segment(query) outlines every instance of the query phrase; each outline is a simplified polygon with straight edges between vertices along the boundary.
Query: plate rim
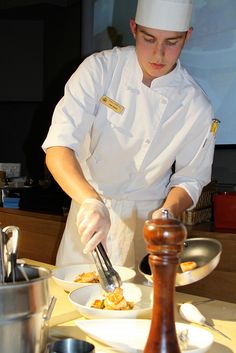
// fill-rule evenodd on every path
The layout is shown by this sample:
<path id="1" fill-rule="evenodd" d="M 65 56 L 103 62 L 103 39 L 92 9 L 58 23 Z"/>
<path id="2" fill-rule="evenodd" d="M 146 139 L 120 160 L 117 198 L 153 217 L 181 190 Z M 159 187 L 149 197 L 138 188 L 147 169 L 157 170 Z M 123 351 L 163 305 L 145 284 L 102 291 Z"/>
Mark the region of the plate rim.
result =
<path id="1" fill-rule="evenodd" d="M 85 263 L 83 264 L 73 264 L 71 265 L 59 266 L 52 270 L 52 278 L 54 278 L 65 283 L 71 284 L 75 284 L 74 283 L 73 281 L 63 279 L 55 275 L 57 271 L 67 270 L 75 268 L 79 266 L 91 266 L 95 268 L 96 270 L 96 265 L 92 263 Z M 124 266 L 115 265 L 113 266 L 116 270 L 120 268 L 122 269 L 126 269 L 130 271 L 130 273 L 133 273 L 133 276 L 129 278 L 131 279 L 133 278 L 137 275 L 137 271 L 131 268 Z M 126 281 L 128 281 L 127 279 Z M 75 283 L 76 285 L 76 282 Z"/>
<path id="2" fill-rule="evenodd" d="M 75 323 L 77 327 L 93 339 L 94 339 L 110 347 L 117 349 L 122 349 L 121 346 L 123 345 L 114 345 L 114 342 L 110 341 L 111 340 L 107 341 L 97 335 L 87 331 L 85 326 L 90 327 L 95 321 L 97 325 L 101 325 L 101 323 L 110 323 L 119 322 L 119 324 L 124 324 L 124 322 L 129 322 L 129 325 L 135 322 L 141 322 L 145 325 L 148 321 L 149 326 L 151 322 L 151 319 L 132 319 L 134 318 L 128 319 L 109 319 L 104 318 L 102 319 L 93 319 L 87 320 L 79 319 L 75 320 Z M 209 341 L 205 347 L 199 347 L 193 350 L 195 350 L 203 349 L 202 353 L 203 352 L 207 352 L 207 350 L 211 347 L 214 342 L 214 337 L 212 333 L 202 327 L 194 326 L 190 324 L 176 321 L 176 327 L 181 326 L 193 329 L 193 331 L 197 331 L 200 333 L 204 332 L 204 334 L 208 337 L 208 341 Z M 191 348 L 189 349 L 183 350 L 182 353 L 185 353 L 194 352 Z M 138 353 L 139 349 L 134 348 L 133 347 L 132 351 L 136 350 Z"/>

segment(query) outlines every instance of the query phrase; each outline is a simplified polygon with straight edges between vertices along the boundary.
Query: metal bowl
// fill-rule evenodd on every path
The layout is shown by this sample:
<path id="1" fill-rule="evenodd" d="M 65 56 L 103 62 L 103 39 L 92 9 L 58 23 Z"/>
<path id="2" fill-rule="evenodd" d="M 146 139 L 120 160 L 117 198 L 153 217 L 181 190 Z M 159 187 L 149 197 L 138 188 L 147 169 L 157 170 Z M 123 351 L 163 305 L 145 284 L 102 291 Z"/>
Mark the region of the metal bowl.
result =
<path id="1" fill-rule="evenodd" d="M 65 339 L 59 340 L 49 344 L 47 349 L 47 353 L 79 353 L 77 352 L 84 353 L 94 353 L 95 351 L 95 346 L 92 344 L 86 341 L 76 339 L 72 338 L 67 338 Z"/>
<path id="2" fill-rule="evenodd" d="M 197 268 L 193 270 L 185 272 L 181 272 L 179 267 L 176 274 L 176 286 L 181 286 L 193 283 L 198 281 L 210 274 L 216 267 L 218 265 L 222 251 L 222 246 L 220 242 L 214 239 L 206 238 L 192 238 L 185 241 L 183 252 L 182 251 L 180 262 L 191 261 L 195 261 L 197 264 Z M 138 268 L 139 272 L 150 282 L 152 283 L 153 281 L 152 275 L 148 260 L 149 254 L 147 254 L 141 261 Z"/>

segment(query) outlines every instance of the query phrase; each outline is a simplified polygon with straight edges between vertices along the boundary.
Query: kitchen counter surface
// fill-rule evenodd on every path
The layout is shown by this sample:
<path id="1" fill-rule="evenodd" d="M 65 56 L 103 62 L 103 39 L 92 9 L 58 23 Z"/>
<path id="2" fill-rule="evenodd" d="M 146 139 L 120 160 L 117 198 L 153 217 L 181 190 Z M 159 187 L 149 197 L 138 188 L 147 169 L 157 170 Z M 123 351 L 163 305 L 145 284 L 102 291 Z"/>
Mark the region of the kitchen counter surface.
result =
<path id="1" fill-rule="evenodd" d="M 96 341 L 95 341 L 85 334 L 75 325 L 74 320 L 79 319 L 83 319 L 77 311 L 75 311 L 73 305 L 69 302 L 67 293 L 52 280 L 54 279 L 49 279 L 49 283 L 50 293 L 57 298 L 56 304 L 53 311 L 51 319 L 49 324 L 50 326 L 49 334 L 51 339 L 71 337 L 85 340 L 93 343 L 96 348 L 96 353 L 116 353 L 116 351 Z M 232 339 L 230 340 L 211 330 L 210 331 L 214 337 L 214 342 L 208 353 L 236 353 L 236 304 L 217 300 L 214 300 L 209 302 L 203 302 L 197 306 L 208 319 L 214 322 L 216 328 L 225 333 L 225 334 Z M 184 302 L 205 300 L 206 298 L 183 293 L 177 292 L 175 297 L 176 305 Z M 52 270 L 54 266 L 43 263 L 25 259 L 23 260 L 28 264 L 48 268 Z M 186 322 L 181 319 L 176 309 L 176 322 Z M 191 325 L 200 327 L 199 325 L 191 324 Z"/>
<path id="2" fill-rule="evenodd" d="M 39 219 L 43 218 L 44 219 L 50 220 L 54 220 L 66 222 L 67 216 L 62 215 L 50 212 L 33 210 L 29 210 L 19 209 L 0 207 L 0 211 L 3 213 L 8 214 L 15 216 L 19 215 L 24 216 L 32 217 L 32 216 Z"/>

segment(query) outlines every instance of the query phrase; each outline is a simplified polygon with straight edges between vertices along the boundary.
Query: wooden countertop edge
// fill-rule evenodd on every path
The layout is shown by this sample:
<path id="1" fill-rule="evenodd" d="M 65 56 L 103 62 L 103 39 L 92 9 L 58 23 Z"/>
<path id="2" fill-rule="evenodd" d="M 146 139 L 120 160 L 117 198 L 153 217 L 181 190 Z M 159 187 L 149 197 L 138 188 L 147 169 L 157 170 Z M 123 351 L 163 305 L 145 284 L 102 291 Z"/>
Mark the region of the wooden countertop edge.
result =
<path id="1" fill-rule="evenodd" d="M 67 217 L 63 215 L 53 214 L 40 211 L 31 211 L 19 209 L 8 208 L 0 207 L 0 212 L 9 214 L 18 215 L 29 217 L 39 218 L 43 219 L 56 220 L 64 222 L 66 222 Z"/>

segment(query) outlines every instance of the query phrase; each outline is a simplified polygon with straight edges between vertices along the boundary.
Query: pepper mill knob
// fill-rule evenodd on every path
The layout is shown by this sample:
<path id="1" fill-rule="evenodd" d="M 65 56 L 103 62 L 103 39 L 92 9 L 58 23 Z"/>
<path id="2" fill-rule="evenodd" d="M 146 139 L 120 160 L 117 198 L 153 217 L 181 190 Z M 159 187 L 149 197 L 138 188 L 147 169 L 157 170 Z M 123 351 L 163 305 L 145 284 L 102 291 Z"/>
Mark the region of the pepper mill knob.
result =
<path id="1" fill-rule="evenodd" d="M 149 264 L 152 272 L 153 280 L 153 304 L 151 325 L 149 334 L 144 351 L 144 353 L 181 353 L 178 342 L 175 325 L 174 308 L 175 283 L 176 273 L 179 262 L 180 255 L 182 251 L 187 234 L 186 228 L 179 220 L 169 217 L 168 210 L 163 209 L 161 218 L 145 221 L 144 228 L 144 238 L 147 243 L 147 249 L 149 253 Z"/>

